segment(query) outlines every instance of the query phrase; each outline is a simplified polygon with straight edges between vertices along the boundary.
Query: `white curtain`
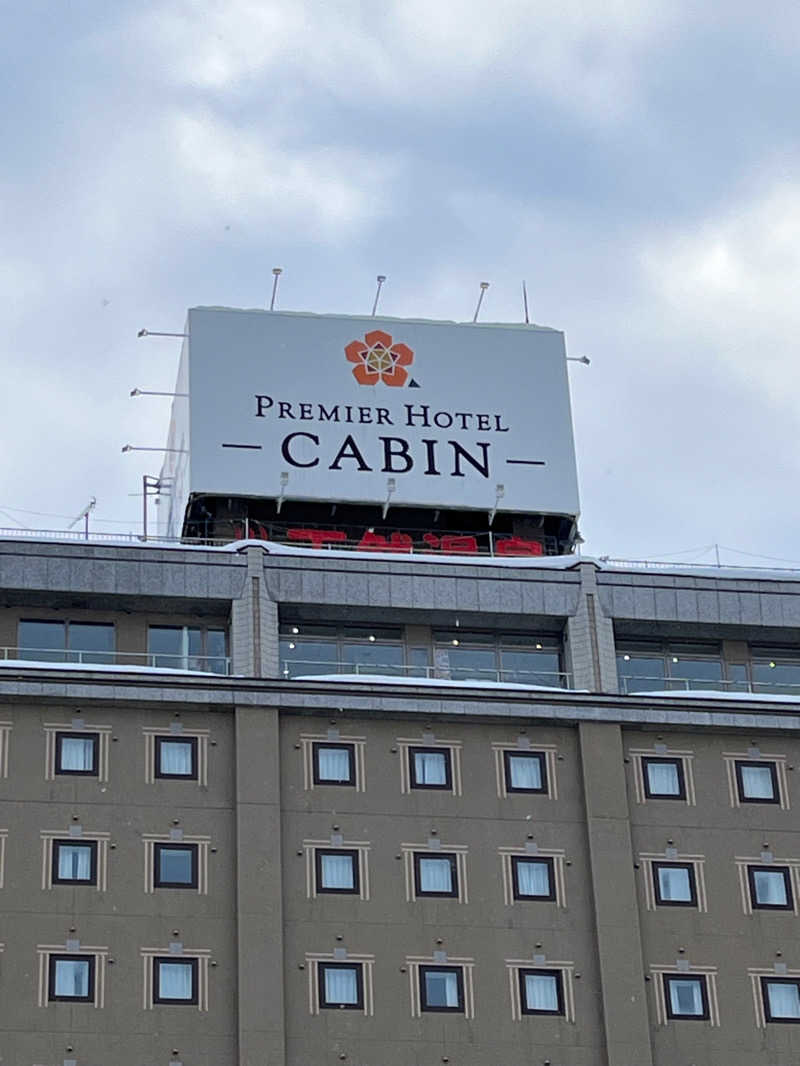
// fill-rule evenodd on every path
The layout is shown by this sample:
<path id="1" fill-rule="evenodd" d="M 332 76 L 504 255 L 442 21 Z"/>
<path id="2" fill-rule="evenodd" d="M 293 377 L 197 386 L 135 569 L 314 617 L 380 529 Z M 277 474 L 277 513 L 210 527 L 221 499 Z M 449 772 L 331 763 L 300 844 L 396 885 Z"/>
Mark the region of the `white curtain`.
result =
<path id="1" fill-rule="evenodd" d="M 160 773 L 165 774 L 192 776 L 192 757 L 193 747 L 190 742 L 184 741 L 162 740 L 159 747 Z"/>
<path id="2" fill-rule="evenodd" d="M 341 968 L 325 967 L 324 974 L 325 1002 L 330 1003 L 356 1004 L 358 1000 L 358 985 L 356 968 Z"/>
<path id="3" fill-rule="evenodd" d="M 779 871 L 771 871 L 755 870 L 753 874 L 756 902 L 765 905 L 781 906 L 787 904 L 786 884 L 783 873 Z"/>
<path id="4" fill-rule="evenodd" d="M 85 960 L 56 960 L 55 967 L 55 992 L 56 996 L 79 997 L 86 997 L 89 993 L 89 963 Z"/>
<path id="5" fill-rule="evenodd" d="M 162 847 L 157 849 L 159 878 L 160 882 L 166 882 L 192 884 L 193 858 L 194 853 L 192 848 L 172 848 Z"/>
<path id="6" fill-rule="evenodd" d="M 525 996 L 527 1009 L 541 1011 L 558 1011 L 558 990 L 556 977 L 551 974 L 525 974 Z"/>
<path id="7" fill-rule="evenodd" d="M 542 787 L 541 763 L 538 757 L 509 755 L 511 786 L 513 788 L 536 790 Z"/>
<path id="8" fill-rule="evenodd" d="M 774 799 L 773 781 L 771 767 L 765 766 L 740 766 L 743 798 L 756 799 Z"/>
<path id="9" fill-rule="evenodd" d="M 647 763 L 648 789 L 651 795 L 680 796 L 680 785 L 677 767 L 674 763 L 651 763 Z"/>
<path id="10" fill-rule="evenodd" d="M 415 779 L 418 784 L 439 785 L 446 785 L 446 765 L 444 752 L 415 752 L 414 756 L 415 762 Z"/>
<path id="11" fill-rule="evenodd" d="M 326 781 L 346 781 L 350 779 L 350 749 L 324 748 L 317 748 L 318 754 L 318 771 L 320 779 Z"/>
<path id="12" fill-rule="evenodd" d="M 95 746 L 93 738 L 69 737 L 62 737 L 60 751 L 60 769 L 71 771 L 92 771 L 94 767 L 94 754 Z"/>
<path id="13" fill-rule="evenodd" d="M 548 863 L 524 860 L 516 863 L 517 879 L 519 894 L 523 896 L 548 896 L 550 892 L 550 868 Z"/>
<path id="14" fill-rule="evenodd" d="M 767 990 L 769 1002 L 769 1012 L 772 1018 L 800 1018 L 800 992 L 797 985 L 792 983 L 767 982 Z"/>
<path id="15" fill-rule="evenodd" d="M 421 892 L 451 892 L 453 887 L 452 880 L 452 869 L 450 859 L 435 857 L 437 858 L 421 857 L 419 861 L 419 888 Z"/>
<path id="16" fill-rule="evenodd" d="M 60 844 L 58 848 L 58 878 L 62 880 L 68 880 L 89 881 L 91 874 L 91 848 L 85 845 L 76 845 Z"/>
<path id="17" fill-rule="evenodd" d="M 689 902 L 692 897 L 689 871 L 684 868 L 659 867 L 658 871 L 659 885 L 659 894 L 662 901 Z"/>
<path id="18" fill-rule="evenodd" d="M 161 961 L 158 966 L 158 999 L 191 1000 L 193 997 L 193 968 L 190 962 L 165 962 Z"/>
<path id="19" fill-rule="evenodd" d="M 329 889 L 354 889 L 354 879 L 353 860 L 352 856 L 346 855 L 321 854 L 321 873 L 322 887 Z"/>
<path id="20" fill-rule="evenodd" d="M 700 979 L 672 979 L 669 983 L 669 989 L 671 1009 L 673 1014 L 694 1016 L 703 1014 L 703 1003 L 702 988 Z"/>
<path id="21" fill-rule="evenodd" d="M 426 971 L 425 979 L 426 1002 L 428 1006 L 439 1007 L 459 1007 L 458 986 L 458 978 L 455 972 Z"/>

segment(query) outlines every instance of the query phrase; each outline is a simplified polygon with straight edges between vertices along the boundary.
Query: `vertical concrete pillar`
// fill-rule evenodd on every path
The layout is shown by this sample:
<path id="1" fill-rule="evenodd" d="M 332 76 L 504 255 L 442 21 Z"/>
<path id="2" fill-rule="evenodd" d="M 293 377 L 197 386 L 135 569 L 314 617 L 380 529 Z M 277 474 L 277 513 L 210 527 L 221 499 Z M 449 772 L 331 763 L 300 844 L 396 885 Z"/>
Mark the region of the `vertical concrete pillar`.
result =
<path id="1" fill-rule="evenodd" d="M 264 549 L 257 545 L 250 545 L 245 550 L 247 565 L 244 585 L 241 596 L 233 602 L 231 612 L 231 652 L 233 673 L 251 677 L 277 677 L 279 673 L 278 638 L 278 617 L 277 604 L 270 598 L 264 578 L 263 555 Z"/>
<path id="2" fill-rule="evenodd" d="M 236 840 L 239 1066 L 285 1066 L 283 933 L 279 753 L 279 718 L 277 710 L 237 707 L 235 711 L 236 749 Z"/>
<path id="3" fill-rule="evenodd" d="M 587 562 L 580 564 L 581 590 L 576 613 L 567 620 L 566 642 L 573 687 L 594 692 L 618 693 L 618 685 L 613 627 L 612 623 L 602 610 L 597 593 L 595 564 Z"/>
<path id="4" fill-rule="evenodd" d="M 645 988 L 639 916 L 625 779 L 621 728 L 617 724 L 588 722 L 579 724 L 579 732 L 596 929 L 607 1052 L 607 1066 L 652 1066 L 650 1028 Z"/>

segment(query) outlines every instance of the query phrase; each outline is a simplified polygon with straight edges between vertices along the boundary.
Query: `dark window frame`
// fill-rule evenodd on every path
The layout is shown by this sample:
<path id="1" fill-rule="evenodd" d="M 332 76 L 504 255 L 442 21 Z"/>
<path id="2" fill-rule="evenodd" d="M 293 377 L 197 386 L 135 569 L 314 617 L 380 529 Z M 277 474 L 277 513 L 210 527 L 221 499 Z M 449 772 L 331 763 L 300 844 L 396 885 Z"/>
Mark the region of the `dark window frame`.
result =
<path id="1" fill-rule="evenodd" d="M 779 911 L 794 911 L 794 900 L 790 867 L 778 863 L 776 864 L 747 864 L 747 877 L 751 909 L 756 910 Z M 783 904 L 777 904 L 761 903 L 757 901 L 755 878 L 755 872 L 780 872 L 783 877 L 787 902 Z"/>
<path id="2" fill-rule="evenodd" d="M 641 756 L 643 781 L 645 798 L 657 800 L 676 800 L 685 802 L 687 798 L 684 761 L 681 756 L 648 756 Z M 678 793 L 674 794 L 651 792 L 648 769 L 650 764 L 662 765 L 667 763 L 673 764 L 677 767 L 678 787 Z"/>
<path id="3" fill-rule="evenodd" d="M 512 892 L 514 900 L 527 901 L 555 902 L 557 898 L 555 876 L 555 865 L 553 857 L 530 855 L 511 855 Z M 523 894 L 520 889 L 519 882 L 518 868 L 521 863 L 533 863 L 546 864 L 548 868 L 548 877 L 549 893 L 545 895 L 537 895 Z"/>
<path id="4" fill-rule="evenodd" d="M 460 891 L 457 856 L 455 852 L 423 851 L 413 851 L 414 885 L 416 898 L 458 898 Z M 451 890 L 442 892 L 432 891 L 422 891 L 421 886 L 421 876 L 420 863 L 422 859 L 433 859 L 448 860 L 451 874 Z"/>
<path id="5" fill-rule="evenodd" d="M 708 984 L 706 975 L 688 972 L 679 972 L 662 974 L 664 999 L 667 1018 L 671 1020 L 706 1021 L 710 1020 L 710 1008 L 708 992 Z M 696 981 L 700 984 L 703 1009 L 702 1014 L 685 1014 L 675 1013 L 672 1008 L 670 986 L 673 981 L 688 981 L 686 980 Z"/>
<path id="6" fill-rule="evenodd" d="M 95 984 L 96 956 L 92 954 L 55 952 L 48 955 L 48 1002 L 93 1003 L 95 998 Z M 56 968 L 58 961 L 80 961 L 88 963 L 88 988 L 86 996 L 67 996 L 55 994 Z"/>
<path id="7" fill-rule="evenodd" d="M 778 805 L 781 803 L 780 785 L 777 770 L 777 764 L 775 760 L 763 759 L 741 760 L 736 758 L 734 764 L 737 792 L 739 803 L 754 803 Z M 759 797 L 750 797 L 745 795 L 741 770 L 745 768 L 760 767 L 769 767 L 772 784 L 773 794 L 771 798 Z"/>
<path id="8" fill-rule="evenodd" d="M 364 976 L 362 963 L 352 962 L 319 961 L 317 965 L 318 1001 L 321 1009 L 355 1010 L 364 1010 Z M 356 974 L 356 983 L 357 999 L 356 1003 L 348 1004 L 336 1002 L 328 1002 L 325 996 L 325 970 L 354 970 Z"/>
<path id="9" fill-rule="evenodd" d="M 416 745 L 408 747 L 409 779 L 409 785 L 412 790 L 431 790 L 443 792 L 448 791 L 452 792 L 452 764 L 453 752 L 449 746 L 435 746 Z M 416 772 L 416 754 L 440 754 L 444 756 L 445 782 L 441 784 L 430 784 L 417 781 Z"/>
<path id="10" fill-rule="evenodd" d="M 335 741 L 312 741 L 312 758 L 313 780 L 315 785 L 335 787 L 356 787 L 356 752 L 354 743 Z M 347 750 L 349 755 L 349 777 L 345 780 L 334 780 L 320 777 L 319 753 L 321 749 Z"/>
<path id="11" fill-rule="evenodd" d="M 519 969 L 518 974 L 520 1001 L 520 1010 L 523 1015 L 532 1015 L 556 1017 L 565 1016 L 566 1012 L 565 1006 L 563 970 L 543 967 L 526 967 Z M 547 1010 L 527 1007 L 526 976 L 540 976 L 538 975 L 555 977 L 558 1008 L 555 1010 Z"/>
<path id="12" fill-rule="evenodd" d="M 533 751 L 525 749 L 503 749 L 503 756 L 505 787 L 507 793 L 535 795 L 549 795 L 549 785 L 546 754 L 540 751 Z M 541 785 L 539 788 L 524 788 L 512 785 L 511 759 L 520 757 L 526 759 L 537 760 L 539 764 Z"/>
<path id="13" fill-rule="evenodd" d="M 197 736 L 178 734 L 167 734 L 154 736 L 154 778 L 168 780 L 193 781 L 199 781 L 198 740 Z M 189 743 L 192 755 L 192 772 L 188 774 L 174 774 L 161 771 L 161 749 L 164 743 Z"/>
<path id="14" fill-rule="evenodd" d="M 358 849 L 326 847 L 315 847 L 314 854 L 315 885 L 317 894 L 348 895 L 360 895 L 360 853 Z M 346 856 L 350 857 L 353 871 L 353 888 L 331 888 L 323 886 L 322 869 L 322 859 L 325 855 Z"/>
<path id="15" fill-rule="evenodd" d="M 152 983 L 152 1000 L 154 1004 L 173 1006 L 196 1006 L 199 1001 L 198 979 L 199 971 L 198 958 L 175 955 L 153 956 Z M 192 971 L 192 997 L 185 999 L 178 999 L 170 997 L 162 998 L 159 993 L 160 985 L 160 968 L 162 964 L 176 964 L 174 963 L 189 965 Z"/>
<path id="16" fill-rule="evenodd" d="M 695 864 L 691 861 L 677 860 L 652 860 L 652 873 L 654 897 L 657 907 L 681 907 L 698 908 L 697 881 Z M 666 900 L 662 898 L 660 882 L 658 871 L 663 868 L 676 869 L 687 869 L 689 874 L 690 900 Z"/>
<path id="17" fill-rule="evenodd" d="M 100 736 L 99 732 L 63 730 L 55 733 L 54 775 L 62 776 L 99 777 L 99 758 Z M 91 739 L 93 743 L 93 768 L 89 770 L 73 770 L 61 768 L 61 762 L 63 742 L 66 739 Z"/>
<path id="18" fill-rule="evenodd" d="M 439 965 L 429 964 L 423 964 L 418 967 L 419 992 L 420 1012 L 430 1013 L 465 1014 L 464 984 L 464 967 L 460 965 L 444 964 Z M 429 1005 L 427 1001 L 426 990 L 426 974 L 434 972 L 440 972 L 455 973 L 457 981 L 458 1005 L 453 1007 Z"/>
<path id="19" fill-rule="evenodd" d="M 762 1002 L 765 1020 L 767 1022 L 778 1024 L 796 1024 L 800 1023 L 800 1016 L 796 1017 L 774 1017 L 771 1015 L 768 991 L 768 984 L 789 984 L 796 985 L 800 994 L 800 978 L 783 977 L 779 975 L 762 975 L 760 979 Z"/>
<path id="20" fill-rule="evenodd" d="M 153 849 L 153 888 L 198 889 L 199 851 L 198 843 L 172 842 L 154 842 Z M 160 855 L 162 851 L 179 851 L 191 851 L 191 882 L 173 882 L 162 880 L 159 875 Z"/>
<path id="21" fill-rule="evenodd" d="M 83 839 L 78 837 L 75 838 L 61 838 L 52 840 L 51 875 L 51 884 L 56 885 L 76 885 L 97 886 L 98 880 L 98 845 L 97 841 Z M 59 867 L 59 851 L 62 846 L 71 846 L 88 847 L 91 853 L 90 868 L 90 879 L 66 878 L 61 878 L 58 873 Z"/>

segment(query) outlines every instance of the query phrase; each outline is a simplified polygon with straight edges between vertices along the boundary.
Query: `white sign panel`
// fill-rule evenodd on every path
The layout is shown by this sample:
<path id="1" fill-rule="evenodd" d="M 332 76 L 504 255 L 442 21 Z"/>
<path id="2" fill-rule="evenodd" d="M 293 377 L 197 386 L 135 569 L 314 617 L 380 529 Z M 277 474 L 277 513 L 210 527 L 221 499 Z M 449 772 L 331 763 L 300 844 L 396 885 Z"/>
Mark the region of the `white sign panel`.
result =
<path id="1" fill-rule="evenodd" d="M 392 505 L 578 515 L 578 492 L 563 333 L 535 326 L 491 325 L 293 313 L 200 308 L 188 312 L 189 463 L 188 486 L 191 493 L 383 504 L 390 496 Z M 173 428 L 172 441 L 184 443 L 180 426 Z M 172 417 L 182 415 L 179 398 Z"/>

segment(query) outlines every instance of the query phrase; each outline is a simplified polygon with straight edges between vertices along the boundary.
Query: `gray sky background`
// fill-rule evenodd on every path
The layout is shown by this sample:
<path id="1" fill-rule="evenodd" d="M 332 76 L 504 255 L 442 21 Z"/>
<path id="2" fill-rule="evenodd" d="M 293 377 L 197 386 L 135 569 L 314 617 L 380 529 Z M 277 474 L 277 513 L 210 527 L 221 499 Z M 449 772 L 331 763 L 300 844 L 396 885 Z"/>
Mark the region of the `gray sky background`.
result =
<path id="1" fill-rule="evenodd" d="M 361 313 L 370 309 L 376 273 L 389 275 L 380 307 L 385 314 L 470 319 L 481 279 L 490 280 L 483 320 L 521 319 L 520 281 L 526 277 L 533 320 L 565 330 L 570 354 L 591 356 L 592 366 L 570 365 L 586 551 L 654 559 L 717 542 L 745 552 L 800 562 L 798 484 L 800 283 L 800 7 L 794 2 L 703 4 L 673 1 L 405 0 L 237 0 L 31 1 L 2 7 L 2 184 L 0 200 L 3 359 L 0 524 L 61 528 L 74 516 L 93 494 L 99 499 L 93 528 L 112 531 L 138 527 L 140 475 L 158 472 L 161 456 L 119 452 L 122 444 L 160 445 L 166 434 L 169 400 L 127 397 L 132 386 L 169 390 L 174 383 L 179 341 L 135 338 L 139 327 L 179 331 L 190 305 L 265 306 L 274 264 L 284 267 L 278 304 L 285 309 Z M 723 551 L 729 563 L 760 561 Z"/>

